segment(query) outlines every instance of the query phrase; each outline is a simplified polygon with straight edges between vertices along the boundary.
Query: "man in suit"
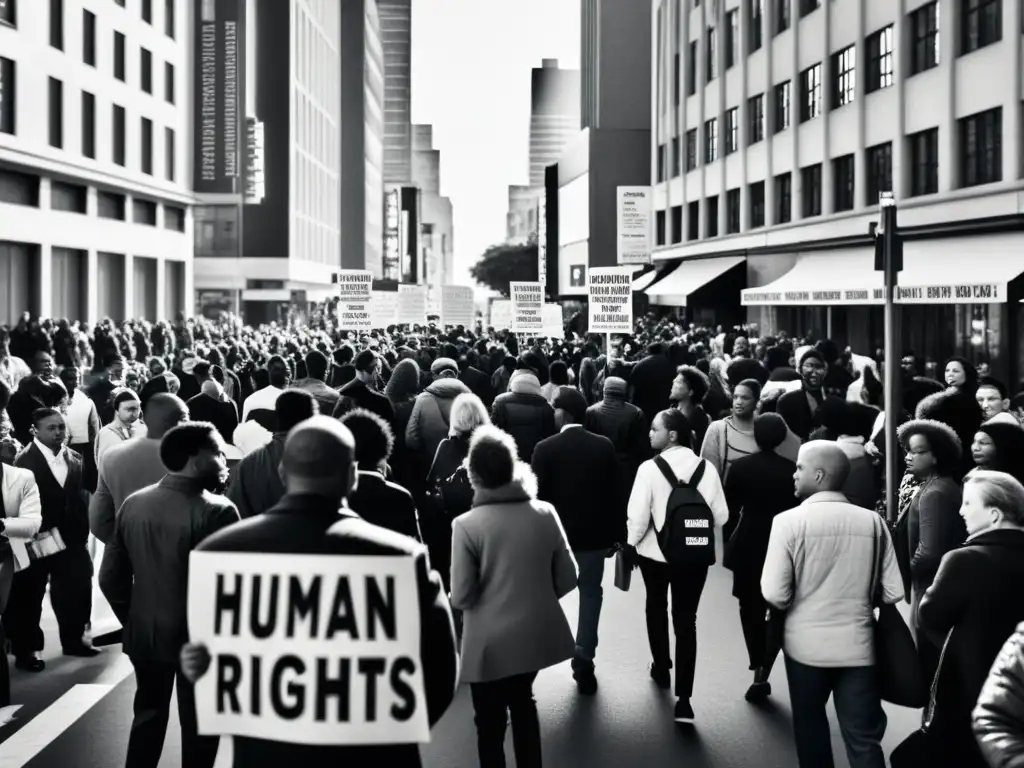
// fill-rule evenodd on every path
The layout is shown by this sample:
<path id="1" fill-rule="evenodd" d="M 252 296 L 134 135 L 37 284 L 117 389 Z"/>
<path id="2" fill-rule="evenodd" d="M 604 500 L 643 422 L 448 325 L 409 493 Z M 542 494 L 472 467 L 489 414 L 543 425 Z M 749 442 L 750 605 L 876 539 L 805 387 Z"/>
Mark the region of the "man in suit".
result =
<path id="1" fill-rule="evenodd" d="M 57 530 L 64 541 L 65 549 L 37 560 L 32 566 L 15 575 L 4 617 L 18 669 L 38 672 L 46 667 L 40 656 L 44 641 L 40 623 L 43 599 L 49 581 L 51 604 L 58 623 L 60 638 L 65 656 L 94 657 L 99 651 L 84 641 L 84 633 L 91 614 L 93 568 L 87 545 L 89 529 L 86 493 L 83 488 L 83 463 L 80 454 L 65 447 L 67 431 L 63 415 L 54 408 L 39 408 L 32 413 L 34 440 L 17 458 L 14 466 L 32 471 L 39 489 L 41 508 L 41 531 Z"/>
<path id="2" fill-rule="evenodd" d="M 558 434 L 540 441 L 534 450 L 531 464 L 538 481 L 538 499 L 551 503 L 556 509 L 579 567 L 580 602 L 575 653 L 572 665 L 575 680 L 581 693 L 592 696 L 597 690 L 594 662 L 598 640 L 598 627 L 603 598 L 602 582 L 605 560 L 625 538 L 626 512 L 623 503 L 622 477 L 613 444 L 608 438 L 586 431 L 582 426 L 588 409 L 585 397 L 576 388 L 560 387 L 553 403 Z"/>
<path id="3" fill-rule="evenodd" d="M 358 408 L 362 408 L 378 415 L 390 424 L 394 422 L 394 411 L 390 399 L 375 390 L 375 383 L 381 368 L 381 362 L 378 355 L 371 350 L 367 349 L 358 353 L 354 358 L 355 378 L 341 388 L 339 400 L 334 413 L 344 412 Z"/>
<path id="4" fill-rule="evenodd" d="M 223 387 L 217 382 L 211 378 L 202 382 L 200 393 L 189 399 L 186 403 L 192 420 L 212 423 L 226 442 L 233 444 L 233 436 L 238 424 L 238 417 L 234 402 L 225 397 Z"/>
<path id="5" fill-rule="evenodd" d="M 287 438 L 281 465 L 288 491 L 281 503 L 264 515 L 244 521 L 210 537 L 199 546 L 198 551 L 335 556 L 350 558 L 381 556 L 410 558 L 416 565 L 420 611 L 420 658 L 430 725 L 437 723 L 453 699 L 457 680 L 457 655 L 451 613 L 438 574 L 430 569 L 425 546 L 363 520 L 347 507 L 346 500 L 357 484 L 355 441 L 349 429 L 332 417 L 317 416 L 297 426 Z M 241 768 L 259 765 L 295 764 L 310 768 L 344 765 L 348 768 L 418 768 L 422 765 L 416 744 L 318 746 L 234 737 L 234 767 Z M 209 670 L 211 656 L 201 643 L 189 643 L 181 650 L 183 674 L 194 682 Z"/>

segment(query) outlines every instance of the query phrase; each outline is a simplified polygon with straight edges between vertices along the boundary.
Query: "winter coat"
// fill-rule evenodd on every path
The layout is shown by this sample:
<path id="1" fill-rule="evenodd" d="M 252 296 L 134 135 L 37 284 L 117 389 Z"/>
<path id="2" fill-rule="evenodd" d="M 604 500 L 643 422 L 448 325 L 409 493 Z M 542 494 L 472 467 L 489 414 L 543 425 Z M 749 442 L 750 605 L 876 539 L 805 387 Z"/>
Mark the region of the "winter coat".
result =
<path id="1" fill-rule="evenodd" d="M 436 453 L 438 445 L 447 437 L 449 430 L 451 409 L 455 398 L 460 394 L 470 393 L 469 388 L 462 382 L 454 378 L 441 378 L 434 381 L 416 397 L 405 434 L 407 448 L 416 451 L 421 461 L 421 466 L 429 468 Z"/>
<path id="2" fill-rule="evenodd" d="M 493 404 L 491 417 L 493 425 L 508 433 L 515 439 L 521 461 L 527 462 L 531 461 L 534 448 L 540 441 L 555 434 L 554 409 L 540 393 L 540 384 L 538 378 L 531 372 L 521 370 L 515 372 L 510 380 L 510 391 L 497 397 Z"/>

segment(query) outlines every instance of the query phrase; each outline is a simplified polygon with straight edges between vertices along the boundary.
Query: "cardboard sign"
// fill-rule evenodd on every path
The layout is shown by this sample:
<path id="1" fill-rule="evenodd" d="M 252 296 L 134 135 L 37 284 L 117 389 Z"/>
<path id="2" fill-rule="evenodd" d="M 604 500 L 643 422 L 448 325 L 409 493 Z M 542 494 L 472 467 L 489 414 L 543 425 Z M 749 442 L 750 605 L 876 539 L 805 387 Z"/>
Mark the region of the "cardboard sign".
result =
<path id="1" fill-rule="evenodd" d="M 511 330 L 512 316 L 512 301 L 503 299 L 493 301 L 490 307 L 490 316 L 489 325 L 496 330 L 494 331 Z"/>
<path id="2" fill-rule="evenodd" d="M 562 309 L 561 305 L 553 303 L 545 303 L 543 307 L 543 334 L 545 337 L 561 339 L 565 338 L 565 332 Z"/>
<path id="3" fill-rule="evenodd" d="M 650 187 L 630 186 L 618 186 L 617 191 L 617 264 L 645 265 L 651 263 L 651 251 L 653 224 L 653 200 Z"/>
<path id="4" fill-rule="evenodd" d="M 443 326 L 449 327 L 461 325 L 468 329 L 472 329 L 475 324 L 475 313 L 474 292 L 471 287 L 454 285 L 442 285 L 441 290 L 441 321 Z"/>
<path id="5" fill-rule="evenodd" d="M 511 330 L 516 333 L 539 335 L 543 332 L 543 317 L 544 289 L 542 284 L 538 282 L 510 282 L 512 301 L 512 325 Z"/>
<path id="6" fill-rule="evenodd" d="M 340 300 L 337 309 L 337 320 L 341 329 L 356 331 L 369 331 L 373 329 L 370 306 L 371 300 L 373 276 L 372 272 L 363 270 L 339 270 L 338 275 L 338 287 Z"/>
<path id="7" fill-rule="evenodd" d="M 632 333 L 633 318 L 632 313 L 632 284 L 634 267 L 606 267 L 602 268 L 590 268 L 588 272 L 589 330 L 593 333 L 606 333 L 627 334 Z"/>
<path id="8" fill-rule="evenodd" d="M 397 323 L 402 324 L 412 324 L 425 325 L 427 316 L 427 288 L 423 285 L 400 284 L 397 296 Z"/>
<path id="9" fill-rule="evenodd" d="M 394 291 L 372 291 L 370 304 L 371 322 L 374 329 L 384 330 L 389 326 L 397 323 L 397 313 L 398 293 Z"/>
<path id="10" fill-rule="evenodd" d="M 189 567 L 188 622 L 191 641 L 205 644 L 211 656 L 210 668 L 194 687 L 199 734 L 230 735 L 280 742 L 324 746 L 369 745 L 428 742 L 430 733 L 420 652 L 420 615 L 415 560 L 402 556 L 357 556 L 206 552 L 192 552 Z"/>

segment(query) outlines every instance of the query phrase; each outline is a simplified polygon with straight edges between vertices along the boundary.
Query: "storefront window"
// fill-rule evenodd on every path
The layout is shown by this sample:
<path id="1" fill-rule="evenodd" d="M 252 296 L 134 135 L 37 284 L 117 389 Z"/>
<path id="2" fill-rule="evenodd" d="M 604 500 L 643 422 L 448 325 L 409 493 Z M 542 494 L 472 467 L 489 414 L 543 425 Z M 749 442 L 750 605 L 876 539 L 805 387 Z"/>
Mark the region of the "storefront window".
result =
<path id="1" fill-rule="evenodd" d="M 199 206 L 194 209 L 194 236 L 195 258 L 236 258 L 240 257 L 238 228 L 239 220 L 239 209 L 235 206 Z"/>

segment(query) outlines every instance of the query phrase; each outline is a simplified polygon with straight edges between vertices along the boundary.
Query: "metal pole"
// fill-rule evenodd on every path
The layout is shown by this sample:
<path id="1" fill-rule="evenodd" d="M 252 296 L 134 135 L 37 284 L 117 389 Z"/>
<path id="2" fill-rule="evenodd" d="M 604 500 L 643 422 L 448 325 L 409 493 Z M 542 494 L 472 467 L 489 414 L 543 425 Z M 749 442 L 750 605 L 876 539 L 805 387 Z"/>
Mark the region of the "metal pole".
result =
<path id="1" fill-rule="evenodd" d="M 899 270 L 901 266 L 898 256 L 896 203 L 891 193 L 883 193 L 880 203 L 880 218 L 883 255 L 885 303 L 884 314 L 884 387 L 886 486 L 886 504 L 887 516 L 890 521 L 895 520 L 897 513 L 897 495 L 901 474 L 902 463 L 897 438 L 897 431 L 901 410 L 901 391 L 899 375 L 900 345 L 897 336 L 896 299 Z"/>

